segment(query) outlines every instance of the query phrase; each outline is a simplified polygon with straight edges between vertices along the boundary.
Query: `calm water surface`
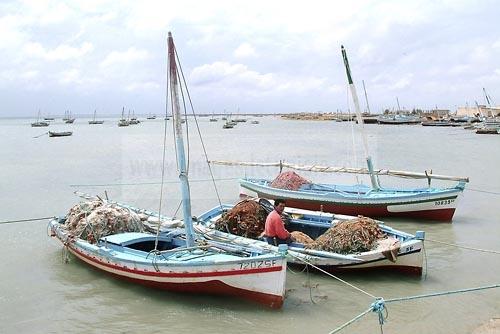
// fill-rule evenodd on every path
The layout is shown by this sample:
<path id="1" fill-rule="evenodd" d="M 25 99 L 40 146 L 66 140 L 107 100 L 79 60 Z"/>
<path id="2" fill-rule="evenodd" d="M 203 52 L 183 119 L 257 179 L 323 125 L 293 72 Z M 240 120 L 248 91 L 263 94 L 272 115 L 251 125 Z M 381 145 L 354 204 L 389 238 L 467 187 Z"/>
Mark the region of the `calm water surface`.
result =
<path id="1" fill-rule="evenodd" d="M 47 221 L 0 225 L 2 264 L 0 286 L 0 333 L 164 333 L 168 332 L 189 333 L 326 333 L 366 310 L 372 302 L 370 298 L 337 281 L 318 273 L 310 274 L 288 271 L 287 282 L 288 295 L 282 310 L 274 311 L 236 299 L 177 294 L 145 288 L 115 280 L 71 258 L 70 263 L 64 263 L 61 243 L 46 236 Z M 80 199 L 72 193 L 76 190 L 103 195 L 106 190 L 110 198 L 157 211 L 159 203 L 163 125 L 161 120 L 150 121 L 128 128 L 118 128 L 115 120 L 108 119 L 103 125 L 88 125 L 86 119 L 77 119 L 73 125 L 67 125 L 58 120 L 48 128 L 30 128 L 28 120 L 0 120 L 0 221 L 65 214 Z M 418 126 L 392 126 L 364 125 L 375 167 L 417 171 L 431 170 L 438 174 L 469 176 L 471 181 L 461 199 L 452 224 L 438 224 L 396 219 L 385 220 L 390 226 L 412 233 L 423 229 L 429 239 L 494 250 L 500 250 L 500 172 L 500 136 L 477 135 L 461 128 L 434 128 Z M 259 125 L 244 123 L 223 131 L 221 122 L 209 122 L 207 118 L 200 118 L 199 122 L 209 159 L 276 162 L 282 158 L 289 162 L 362 166 L 363 155 L 357 130 L 349 123 L 292 121 L 263 116 Z M 427 276 L 420 278 L 385 273 L 343 274 L 342 278 L 374 295 L 389 298 L 473 287 L 500 283 L 500 263 L 498 254 L 483 253 L 445 246 L 427 241 Z M 500 314 L 500 290 L 493 290 L 389 304 L 384 333 L 469 333 L 481 323 Z M 206 181 L 209 175 L 194 124 L 190 120 L 190 171 L 193 213 L 198 214 L 218 204 L 218 199 L 212 183 Z M 275 177 L 279 171 L 273 168 L 250 168 L 213 166 L 218 192 L 222 202 L 234 203 L 238 196 L 237 177 L 250 176 Z M 168 126 L 163 213 L 174 216 L 180 200 L 178 188 L 171 127 Z M 341 333 L 380 333 L 376 315 L 369 314 Z M 353 175 L 300 174 L 315 181 L 356 183 Z M 34 137 L 49 130 L 74 130 L 73 136 L 60 138 Z M 384 185 L 400 186 L 408 180 L 389 178 L 381 180 Z"/>

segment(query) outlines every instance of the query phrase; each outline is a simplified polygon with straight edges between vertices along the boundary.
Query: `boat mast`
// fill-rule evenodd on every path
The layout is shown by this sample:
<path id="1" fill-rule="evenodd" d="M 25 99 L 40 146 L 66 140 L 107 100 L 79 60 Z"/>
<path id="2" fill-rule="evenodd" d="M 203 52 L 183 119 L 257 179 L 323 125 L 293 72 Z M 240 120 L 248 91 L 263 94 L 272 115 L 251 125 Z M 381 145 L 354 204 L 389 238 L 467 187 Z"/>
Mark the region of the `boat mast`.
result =
<path id="1" fill-rule="evenodd" d="M 175 138 L 178 167 L 181 186 L 182 199 L 184 222 L 186 233 L 186 247 L 194 247 L 194 235 L 192 223 L 191 209 L 190 192 L 187 174 L 186 161 L 182 131 L 180 107 L 179 100 L 179 86 L 176 60 L 175 47 L 171 32 L 168 32 L 168 61 L 170 88 L 170 93 L 172 101 L 172 110 L 174 125 L 174 134 Z"/>
<path id="2" fill-rule="evenodd" d="M 367 108 L 368 114 L 370 115 L 371 113 L 368 101 L 367 93 L 366 90 L 364 80 L 362 80 L 362 81 L 364 92 Z"/>
<path id="3" fill-rule="evenodd" d="M 361 127 L 361 132 L 363 140 L 364 151 L 370 176 L 372 187 L 373 189 L 377 190 L 380 188 L 375 174 L 373 168 L 372 158 L 368 154 L 368 149 L 367 138 L 364 129 L 364 124 L 362 116 L 360 110 L 359 102 L 355 86 L 353 82 L 349 65 L 345 49 L 342 44 L 341 51 L 344 63 L 346 70 L 347 77 L 349 85 L 355 108 L 356 115 L 358 123 Z"/>

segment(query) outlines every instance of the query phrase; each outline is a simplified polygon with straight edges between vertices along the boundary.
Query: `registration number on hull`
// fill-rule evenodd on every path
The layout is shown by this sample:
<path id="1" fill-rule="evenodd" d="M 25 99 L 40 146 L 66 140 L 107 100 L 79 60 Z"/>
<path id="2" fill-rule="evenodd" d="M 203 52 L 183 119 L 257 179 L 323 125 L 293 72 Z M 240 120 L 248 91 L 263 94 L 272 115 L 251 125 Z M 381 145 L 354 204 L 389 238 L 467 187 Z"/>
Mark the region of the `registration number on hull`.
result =
<path id="1" fill-rule="evenodd" d="M 447 199 L 443 200 L 435 201 L 435 204 L 436 206 L 449 205 L 455 202 L 455 199 Z"/>
<path id="2" fill-rule="evenodd" d="M 240 267 L 240 269 L 255 269 L 268 267 L 272 267 L 276 265 L 276 260 L 260 260 L 258 261 L 253 261 L 249 262 L 239 263 Z"/>

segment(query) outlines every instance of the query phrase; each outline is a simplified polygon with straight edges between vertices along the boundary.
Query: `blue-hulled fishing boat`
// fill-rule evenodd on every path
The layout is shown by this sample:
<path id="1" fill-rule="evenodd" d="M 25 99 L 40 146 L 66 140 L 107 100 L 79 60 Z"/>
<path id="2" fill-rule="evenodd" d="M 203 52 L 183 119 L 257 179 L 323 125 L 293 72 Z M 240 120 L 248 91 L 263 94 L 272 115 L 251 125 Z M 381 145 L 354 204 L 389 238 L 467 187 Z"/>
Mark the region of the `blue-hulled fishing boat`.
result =
<path id="1" fill-rule="evenodd" d="M 103 236 L 95 240 L 83 239 L 69 232 L 69 224 L 66 217 L 55 219 L 50 222 L 51 234 L 60 240 L 71 253 L 81 260 L 93 267 L 113 275 L 118 278 L 153 287 L 175 291 L 212 294 L 232 295 L 256 301 L 277 308 L 282 306 L 284 300 L 286 269 L 285 249 L 263 250 L 245 246 L 236 246 L 207 239 L 194 231 L 192 222 L 189 183 L 187 178 L 185 153 L 182 132 L 179 93 L 180 86 L 175 47 L 171 34 L 169 32 L 168 41 L 169 82 L 175 128 L 174 133 L 178 167 L 181 186 L 183 213 L 183 229 L 173 227 L 169 228 L 157 228 L 157 233 L 140 232 L 124 232 Z M 158 212 L 158 225 L 169 224 Z"/>
<path id="2" fill-rule="evenodd" d="M 285 189 L 272 186 L 273 180 L 252 178 L 240 179 L 240 197 L 251 196 L 271 199 L 278 198 L 284 198 L 288 206 L 304 209 L 351 215 L 360 215 L 372 217 L 383 217 L 392 216 L 418 218 L 439 221 L 451 221 L 456 208 L 458 197 L 463 191 L 468 178 L 432 174 L 427 172 L 419 173 L 381 169 L 374 169 L 372 159 L 368 152 L 368 141 L 363 129 L 363 124 L 357 93 L 353 82 L 347 57 L 344 46 L 341 50 L 357 118 L 362 131 L 364 152 L 368 168 L 359 168 L 320 166 L 316 165 L 304 166 L 280 162 L 274 163 L 241 162 L 223 161 L 211 161 L 212 164 L 249 166 L 275 166 L 281 168 L 287 168 L 304 171 L 366 174 L 370 176 L 371 186 L 359 184 L 349 185 L 314 183 L 307 182 L 291 189 Z M 424 179 L 428 180 L 428 187 L 422 188 L 386 188 L 381 186 L 377 176 L 386 175 L 407 178 Z M 431 187 L 429 182 L 433 179 L 446 180 L 458 182 L 455 186 L 446 188 Z"/>
<path id="3" fill-rule="evenodd" d="M 423 251 L 422 253 L 424 233 L 420 231 L 415 235 L 396 230 L 379 221 L 375 221 L 387 237 L 378 241 L 374 249 L 358 253 L 346 254 L 315 250 L 306 248 L 303 243 L 293 242 L 288 247 L 288 263 L 297 265 L 312 264 L 330 272 L 344 272 L 373 270 L 396 271 L 416 275 L 422 275 Z M 287 207 L 284 212 L 287 217 L 286 222 L 287 231 L 298 231 L 304 233 L 313 239 L 316 239 L 330 228 L 341 222 L 356 220 L 357 217 L 291 208 Z M 228 205 L 224 205 L 213 208 L 197 217 L 199 225 L 195 225 L 197 229 L 201 229 L 205 235 L 209 236 L 214 240 L 224 240 L 235 245 L 243 245 L 276 251 L 277 247 L 270 245 L 265 241 L 251 239 L 216 230 L 215 222 L 234 206 Z"/>

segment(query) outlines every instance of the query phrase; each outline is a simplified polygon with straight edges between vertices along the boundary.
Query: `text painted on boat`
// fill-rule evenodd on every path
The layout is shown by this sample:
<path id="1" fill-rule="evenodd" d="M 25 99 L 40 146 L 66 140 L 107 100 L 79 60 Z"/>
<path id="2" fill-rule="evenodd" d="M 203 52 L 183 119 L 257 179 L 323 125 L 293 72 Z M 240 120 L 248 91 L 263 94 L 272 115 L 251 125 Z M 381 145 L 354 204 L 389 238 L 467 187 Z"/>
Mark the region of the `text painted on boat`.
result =
<path id="1" fill-rule="evenodd" d="M 255 261 L 240 263 L 240 269 L 255 269 L 259 268 L 272 267 L 276 265 L 276 260 L 262 260 L 260 261 Z"/>
<path id="2" fill-rule="evenodd" d="M 443 200 L 435 201 L 435 205 L 446 205 L 451 204 L 456 200 L 454 199 L 445 199 L 447 200 Z"/>

